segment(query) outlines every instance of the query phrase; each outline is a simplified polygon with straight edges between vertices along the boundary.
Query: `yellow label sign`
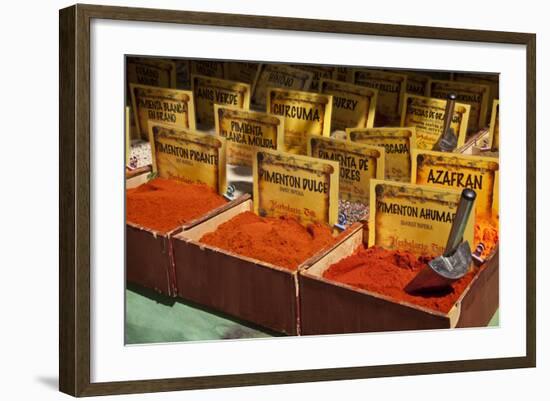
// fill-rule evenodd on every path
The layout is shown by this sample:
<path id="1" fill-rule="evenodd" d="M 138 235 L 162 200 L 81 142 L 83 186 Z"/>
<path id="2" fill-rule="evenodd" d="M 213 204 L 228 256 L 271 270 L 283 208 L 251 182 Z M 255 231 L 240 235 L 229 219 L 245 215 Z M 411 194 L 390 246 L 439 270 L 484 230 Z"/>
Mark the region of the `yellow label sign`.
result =
<path id="1" fill-rule="evenodd" d="M 349 68 L 340 66 L 341 67 L 335 67 L 333 74 L 332 79 L 344 82 L 352 82 L 352 79 Z"/>
<path id="2" fill-rule="evenodd" d="M 333 96 L 333 105 L 331 121 L 331 130 L 344 130 L 347 128 L 362 128 L 373 127 L 378 90 L 333 80 L 322 79 L 320 83 L 319 92 Z"/>
<path id="3" fill-rule="evenodd" d="M 428 96 L 445 100 L 450 93 L 456 93 L 457 97 L 457 102 L 468 104 L 471 106 L 468 122 L 468 133 L 471 134 L 485 126 L 490 91 L 490 87 L 486 85 L 464 82 L 436 80 L 431 80 L 429 85 Z"/>
<path id="4" fill-rule="evenodd" d="M 495 151 L 499 150 L 499 99 L 493 101 L 491 117 L 490 126 L 490 133 L 489 142 L 491 145 L 491 149 Z"/>
<path id="5" fill-rule="evenodd" d="M 217 134 L 225 139 L 227 144 L 227 162 L 231 164 L 251 167 L 256 150 L 263 148 L 270 149 L 277 149 L 282 146 L 284 131 L 282 118 L 264 113 L 226 107 L 215 105 L 215 114 L 216 130 Z"/>
<path id="6" fill-rule="evenodd" d="M 438 143 L 443 131 L 445 111 L 447 100 L 437 99 L 428 97 L 406 94 L 403 109 L 401 121 L 401 126 L 408 127 L 414 127 L 416 130 L 417 148 L 421 149 L 426 149 L 431 150 Z M 470 105 L 467 104 L 455 103 L 453 118 L 451 123 L 451 127 L 457 137 L 457 147 L 462 146 L 465 141 L 470 112 Z"/>
<path id="7" fill-rule="evenodd" d="M 420 150 L 414 150 L 412 156 L 412 178 L 410 182 L 446 188 L 455 188 L 461 190 L 465 188 L 470 188 L 476 191 L 476 215 L 491 215 L 496 198 L 495 189 L 495 184 L 498 180 L 499 162 L 495 158 L 440 152 Z"/>
<path id="8" fill-rule="evenodd" d="M 138 130 L 143 138 L 148 138 L 148 125 L 149 121 L 157 122 L 182 128 L 186 128 L 195 129 L 195 113 L 192 92 L 188 91 L 131 84 L 131 93 L 134 116 Z"/>
<path id="9" fill-rule="evenodd" d="M 319 87 L 321 79 L 331 79 L 335 68 L 326 66 L 314 65 L 292 65 L 292 67 L 306 71 L 312 72 L 313 76 L 312 81 L 309 90 L 316 92 L 319 91 Z"/>
<path id="10" fill-rule="evenodd" d="M 237 62 L 224 62 L 224 75 L 226 79 L 233 81 L 242 82 L 247 83 L 252 85 L 256 76 L 259 67 L 259 63 Z"/>
<path id="11" fill-rule="evenodd" d="M 370 181 L 375 178 L 384 179 L 384 148 L 354 143 L 348 141 L 316 136 L 308 136 L 308 155 L 314 157 L 326 160 L 332 160 L 338 162 L 340 167 L 339 190 L 340 199 L 362 203 L 368 206 L 370 195 Z"/>
<path id="12" fill-rule="evenodd" d="M 203 76 L 198 76 L 192 75 L 192 88 L 195 104 L 197 126 L 203 129 L 209 129 L 213 128 L 215 124 L 214 117 L 214 104 L 224 105 L 234 107 L 248 109 L 250 104 L 250 85 L 237 82 Z"/>
<path id="13" fill-rule="evenodd" d="M 339 167 L 337 162 L 322 160 L 310 157 L 285 153 L 271 150 L 263 150 L 256 153 L 253 166 L 253 188 L 254 210 L 258 215 L 275 217 L 289 215 L 296 217 L 303 224 L 322 222 L 331 225 L 336 224 L 338 215 L 338 189 Z"/>
<path id="14" fill-rule="evenodd" d="M 430 77 L 426 75 L 411 73 L 407 73 L 407 88 L 406 92 L 415 95 L 421 96 L 425 96 L 427 91 L 428 84 L 430 79 Z"/>
<path id="15" fill-rule="evenodd" d="M 372 180 L 369 222 L 369 246 L 379 246 L 384 248 L 411 252 L 418 255 L 433 256 L 440 256 L 444 251 L 461 195 L 461 191 L 448 188 L 444 189 L 425 186 L 386 181 Z M 472 247 L 473 241 L 474 221 L 472 213 L 465 230 L 464 238 Z"/>
<path id="16" fill-rule="evenodd" d="M 499 99 L 499 74 L 467 73 L 453 73 L 453 79 L 457 81 L 464 82 L 468 82 L 486 85 L 490 87 L 488 103 L 489 106 L 492 105 L 494 100 Z M 487 117 L 490 118 L 490 116 Z"/>
<path id="17" fill-rule="evenodd" d="M 159 177 L 182 181 L 188 183 L 201 183 L 207 185 L 222 194 L 226 192 L 226 177 L 225 140 L 216 136 L 206 134 L 186 129 L 182 129 L 164 125 L 158 123 L 150 122 L 149 129 L 152 155 L 153 159 L 153 170 Z"/>
<path id="18" fill-rule="evenodd" d="M 127 60 L 127 82 L 136 84 L 160 87 L 173 88 L 176 84 L 176 67 L 174 63 L 170 61 L 152 58 L 137 58 L 129 57 Z"/>
<path id="19" fill-rule="evenodd" d="M 176 66 L 176 88 L 179 89 L 189 90 L 191 87 L 191 80 L 190 61 L 183 59 L 175 59 L 174 62 Z"/>
<path id="20" fill-rule="evenodd" d="M 407 127 L 403 128 L 379 128 L 357 129 L 350 129 L 346 130 L 348 138 L 353 142 L 374 146 L 380 146 L 384 148 L 385 152 L 385 179 L 393 181 L 410 182 L 411 176 L 411 150 L 416 147 L 416 140 L 415 129 Z"/>
<path id="21" fill-rule="evenodd" d="M 268 89 L 267 109 L 271 114 L 281 116 L 284 120 L 284 150 L 291 153 L 306 155 L 307 151 L 307 135 L 330 136 L 330 125 L 332 106 L 332 96 L 328 95 L 278 89 Z"/>
<path id="22" fill-rule="evenodd" d="M 380 126 L 398 125 L 400 120 L 402 105 L 407 86 L 407 75 L 384 71 L 361 69 L 355 69 L 352 71 L 353 77 L 353 82 L 358 85 L 364 86 L 378 90 L 377 106 L 375 120 L 375 125 Z"/>
<path id="23" fill-rule="evenodd" d="M 191 75 L 199 75 L 216 78 L 224 78 L 224 63 L 216 61 L 196 60 L 192 60 L 190 63 Z"/>
<path id="24" fill-rule="evenodd" d="M 274 64 L 262 64 L 258 70 L 253 86 L 252 104 L 259 110 L 266 110 L 266 103 L 268 88 L 280 88 L 305 91 L 309 90 L 314 75 L 310 72 L 282 65 Z"/>

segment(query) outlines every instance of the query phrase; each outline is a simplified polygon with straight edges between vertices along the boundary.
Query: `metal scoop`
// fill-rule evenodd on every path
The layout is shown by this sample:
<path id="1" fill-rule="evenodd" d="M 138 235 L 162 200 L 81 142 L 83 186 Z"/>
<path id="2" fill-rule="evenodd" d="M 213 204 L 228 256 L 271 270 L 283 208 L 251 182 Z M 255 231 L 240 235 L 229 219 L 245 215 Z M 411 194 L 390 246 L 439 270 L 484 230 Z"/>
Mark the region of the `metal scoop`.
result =
<path id="1" fill-rule="evenodd" d="M 447 97 L 446 109 L 445 109 L 443 130 L 440 138 L 436 145 L 434 146 L 434 150 L 445 152 L 452 152 L 457 146 L 458 140 L 453 128 L 451 128 L 452 119 L 454 114 L 455 104 L 457 97 L 455 93 L 450 93 Z"/>
<path id="2" fill-rule="evenodd" d="M 445 250 L 442 256 L 437 257 L 428 263 L 428 266 L 421 270 L 405 288 L 405 291 L 412 293 L 441 290 L 448 287 L 451 283 L 465 275 L 468 271 L 472 262 L 472 255 L 469 243 L 462 241 L 464 232 L 476 198 L 476 192 L 470 189 L 464 189 L 462 192 L 456 215 L 453 222 Z"/>

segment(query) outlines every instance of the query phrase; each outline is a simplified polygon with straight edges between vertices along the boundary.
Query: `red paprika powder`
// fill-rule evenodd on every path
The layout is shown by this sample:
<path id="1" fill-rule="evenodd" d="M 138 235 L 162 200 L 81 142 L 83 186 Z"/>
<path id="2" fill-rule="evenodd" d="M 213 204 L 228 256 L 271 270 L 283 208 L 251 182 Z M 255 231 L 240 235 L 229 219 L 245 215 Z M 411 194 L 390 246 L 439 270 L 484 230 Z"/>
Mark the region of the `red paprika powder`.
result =
<path id="1" fill-rule="evenodd" d="M 202 184 L 189 184 L 173 180 L 157 178 L 139 186 L 126 191 L 126 218 L 128 222 L 163 233 L 168 232 L 181 226 L 187 222 L 203 215 L 209 211 L 225 204 L 226 200 L 209 187 Z"/>
<path id="2" fill-rule="evenodd" d="M 397 301 L 404 301 L 444 313 L 448 312 L 456 302 L 476 274 L 477 268 L 468 273 L 463 277 L 453 283 L 451 288 L 444 292 L 430 293 L 419 295 L 411 295 L 404 290 L 407 284 L 426 266 L 430 258 L 416 256 L 409 252 L 387 250 L 379 247 L 371 247 L 366 249 L 361 247 L 356 253 L 330 266 L 323 274 L 324 278 L 340 282 L 375 293 L 390 297 Z"/>
<path id="3" fill-rule="evenodd" d="M 297 270 L 298 266 L 322 249 L 336 242 L 337 238 L 333 236 L 331 228 L 323 224 L 311 224 L 305 227 L 299 223 L 297 219 L 285 216 L 279 218 L 261 217 L 251 212 L 243 212 L 218 227 L 216 231 L 206 234 L 200 239 L 202 243 L 266 262 L 274 265 L 292 270 Z"/>

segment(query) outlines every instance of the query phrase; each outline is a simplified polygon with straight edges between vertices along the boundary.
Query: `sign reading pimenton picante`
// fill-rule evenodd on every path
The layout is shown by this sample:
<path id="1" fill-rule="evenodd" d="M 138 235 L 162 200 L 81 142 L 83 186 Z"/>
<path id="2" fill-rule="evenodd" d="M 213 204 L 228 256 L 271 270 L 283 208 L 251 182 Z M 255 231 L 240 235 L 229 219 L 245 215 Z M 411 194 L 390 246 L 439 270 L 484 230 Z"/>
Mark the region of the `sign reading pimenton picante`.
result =
<path id="1" fill-rule="evenodd" d="M 330 136 L 330 124 L 332 108 L 332 96 L 328 95 L 271 88 L 268 90 L 267 109 L 269 113 L 282 117 L 284 121 L 284 150 L 287 152 L 306 155 L 307 151 L 307 135 Z"/>
<path id="2" fill-rule="evenodd" d="M 416 148 L 416 141 L 415 128 L 403 127 L 387 127 L 385 128 L 358 128 L 346 130 L 348 139 L 353 142 L 366 145 L 383 147 L 385 151 L 385 179 L 393 181 L 410 182 L 411 176 L 411 150 Z"/>
<path id="3" fill-rule="evenodd" d="M 370 196 L 370 181 L 375 178 L 384 179 L 384 148 L 382 147 L 365 145 L 348 141 L 331 138 L 315 136 L 308 136 L 308 155 L 314 157 L 326 160 L 332 160 L 338 162 L 340 167 L 339 190 L 339 195 L 340 199 L 358 202 L 368 205 Z"/>
<path id="4" fill-rule="evenodd" d="M 149 130 L 153 163 L 153 170 L 159 177 L 176 180 L 188 183 L 202 183 L 212 188 L 222 194 L 226 192 L 226 168 L 225 151 L 226 144 L 224 139 L 219 137 L 186 129 L 181 129 L 156 123 L 150 121 Z"/>
<path id="5" fill-rule="evenodd" d="M 215 105 L 216 133 L 227 141 L 227 162 L 230 164 L 251 167 L 255 151 L 262 149 L 277 149 L 281 148 L 284 134 L 283 121 L 281 117 L 264 113 Z"/>
<path id="6" fill-rule="evenodd" d="M 176 127 L 195 129 L 195 113 L 192 92 L 183 90 L 164 88 L 160 88 L 142 85 L 130 84 L 135 123 L 142 138 L 148 139 L 148 125 L 149 121 L 162 123 L 168 125 L 172 125 Z"/>
<path id="7" fill-rule="evenodd" d="M 445 248 L 461 195 L 461 191 L 450 188 L 436 188 L 428 186 L 376 180 L 371 180 L 371 191 L 369 225 L 369 246 L 378 246 L 388 249 L 395 249 L 411 252 L 418 255 L 433 256 L 441 255 Z M 473 244 L 474 219 L 472 214 L 468 222 L 463 239 Z"/>
<path id="8" fill-rule="evenodd" d="M 289 215 L 294 216 L 303 224 L 318 222 L 334 225 L 337 221 L 338 204 L 339 167 L 338 162 L 319 159 L 307 156 L 297 155 L 271 150 L 261 150 L 256 153 L 253 166 L 253 187 L 254 211 L 261 216 L 271 216 L 275 217 Z"/>

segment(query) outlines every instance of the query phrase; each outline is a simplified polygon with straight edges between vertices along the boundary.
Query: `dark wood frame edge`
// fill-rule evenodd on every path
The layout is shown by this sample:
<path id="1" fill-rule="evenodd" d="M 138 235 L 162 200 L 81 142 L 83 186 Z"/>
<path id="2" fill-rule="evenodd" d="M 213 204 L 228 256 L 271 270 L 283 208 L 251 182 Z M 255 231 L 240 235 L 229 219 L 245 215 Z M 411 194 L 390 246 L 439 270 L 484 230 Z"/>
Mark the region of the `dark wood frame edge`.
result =
<path id="1" fill-rule="evenodd" d="M 165 10 L 103 6 L 78 4 L 61 10 L 59 14 L 59 57 L 60 61 L 59 80 L 60 84 L 59 117 L 60 122 L 59 145 L 60 156 L 59 173 L 59 258 L 59 391 L 75 396 L 85 396 L 165 391 L 352 379 L 535 367 L 536 363 L 536 70 L 536 34 L 504 32 L 322 20 Z M 522 357 L 344 368 L 340 368 L 167 379 L 90 383 L 90 149 L 89 78 L 90 22 L 92 18 L 267 29 L 274 29 L 412 38 L 503 43 L 525 45 L 527 50 L 526 64 L 527 72 L 527 196 L 526 321 L 526 356 Z"/>

